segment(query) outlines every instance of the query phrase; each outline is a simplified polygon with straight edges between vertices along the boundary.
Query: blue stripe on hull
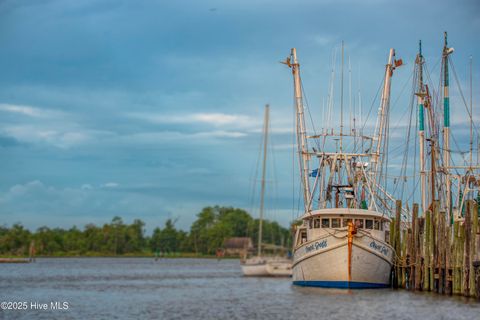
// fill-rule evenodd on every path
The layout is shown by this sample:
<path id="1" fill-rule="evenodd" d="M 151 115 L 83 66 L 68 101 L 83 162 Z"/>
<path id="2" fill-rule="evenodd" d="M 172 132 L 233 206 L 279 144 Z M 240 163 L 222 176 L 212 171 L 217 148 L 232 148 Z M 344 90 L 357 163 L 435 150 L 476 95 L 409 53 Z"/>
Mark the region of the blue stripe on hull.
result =
<path id="1" fill-rule="evenodd" d="M 375 283 L 361 282 L 337 281 L 293 281 L 293 285 L 306 286 L 319 287 L 332 288 L 355 289 L 381 288 L 388 288 L 391 286 L 388 284 Z"/>

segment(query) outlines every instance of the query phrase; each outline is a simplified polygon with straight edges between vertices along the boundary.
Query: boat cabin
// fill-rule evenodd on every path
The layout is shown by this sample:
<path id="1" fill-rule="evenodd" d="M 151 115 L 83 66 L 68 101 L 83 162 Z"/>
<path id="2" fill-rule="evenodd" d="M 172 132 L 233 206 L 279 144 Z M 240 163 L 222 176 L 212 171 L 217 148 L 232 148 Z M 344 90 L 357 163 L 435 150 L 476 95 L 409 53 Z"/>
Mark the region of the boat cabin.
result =
<path id="1" fill-rule="evenodd" d="M 337 231 L 343 232 L 347 231 L 348 223 L 351 222 L 356 226 L 357 230 L 363 230 L 370 233 L 373 237 L 389 242 L 389 227 L 390 219 L 378 212 L 361 209 L 335 208 L 324 209 L 316 210 L 302 216 L 303 223 L 297 228 L 295 246 L 300 246 L 305 243 L 322 237 Z"/>

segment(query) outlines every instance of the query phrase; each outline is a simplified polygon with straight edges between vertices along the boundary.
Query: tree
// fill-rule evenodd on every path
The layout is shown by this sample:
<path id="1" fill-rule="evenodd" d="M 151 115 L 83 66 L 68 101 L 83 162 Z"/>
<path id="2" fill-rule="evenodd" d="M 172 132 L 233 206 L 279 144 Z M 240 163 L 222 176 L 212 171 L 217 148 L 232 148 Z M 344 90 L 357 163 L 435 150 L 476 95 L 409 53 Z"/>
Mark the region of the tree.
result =
<path id="1" fill-rule="evenodd" d="M 16 222 L 0 239 L 0 252 L 5 253 L 20 255 L 27 255 L 31 239 L 31 233 L 23 227 L 24 226 Z"/>
<path id="2" fill-rule="evenodd" d="M 145 236 L 145 223 L 141 220 L 135 219 L 132 224 L 125 224 L 120 216 L 115 216 L 111 221 L 100 227 L 93 224 L 88 224 L 81 230 L 75 227 L 69 229 L 40 227 L 33 234 L 20 224 L 15 224 L 11 227 L 0 226 L 0 254 L 27 255 L 31 241 L 35 240 L 37 254 L 42 255 L 73 254 L 123 254 L 161 251 L 166 252 L 192 252 L 206 254 L 214 254 L 217 249 L 223 246 L 225 239 L 232 237 L 241 237 L 248 236 L 252 237 L 255 243 L 258 236 L 258 220 L 254 220 L 246 211 L 236 208 L 215 206 L 204 208 L 198 213 L 189 233 L 175 228 L 175 222 L 168 218 L 163 228 L 155 228 L 150 238 Z M 288 246 L 291 238 L 289 230 L 282 227 L 277 223 L 264 220 L 264 242 Z"/>
<path id="3" fill-rule="evenodd" d="M 141 252 L 145 246 L 144 229 L 145 223 L 141 220 L 135 219 L 133 223 L 126 228 L 126 236 L 125 251 L 130 253 Z"/>
<path id="4" fill-rule="evenodd" d="M 190 232 L 195 252 L 198 254 L 199 252 L 204 253 L 208 253 L 208 237 L 209 239 L 208 230 L 214 225 L 216 217 L 215 212 L 213 207 L 207 207 L 203 208 L 201 212 L 197 214 L 197 220 L 192 224 Z"/>

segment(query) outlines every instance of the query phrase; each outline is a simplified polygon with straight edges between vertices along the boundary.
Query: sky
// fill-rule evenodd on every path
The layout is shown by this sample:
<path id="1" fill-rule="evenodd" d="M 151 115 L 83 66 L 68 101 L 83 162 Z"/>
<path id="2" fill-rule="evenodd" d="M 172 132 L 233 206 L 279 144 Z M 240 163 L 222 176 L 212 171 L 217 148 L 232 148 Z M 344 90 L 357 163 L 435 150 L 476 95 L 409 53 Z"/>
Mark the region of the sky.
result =
<path id="1" fill-rule="evenodd" d="M 354 105 L 358 103 L 358 91 L 365 110 L 375 104 L 375 95 L 382 80 L 389 48 L 394 48 L 406 65 L 395 70 L 392 86 L 392 124 L 401 126 L 408 108 L 412 72 L 419 39 L 423 40 L 423 51 L 433 78 L 437 77 L 444 31 L 448 31 L 449 44 L 456 49 L 452 57 L 464 95 L 469 98 L 469 56 L 473 57 L 473 102 L 480 101 L 480 4 L 476 1 L 386 1 L 382 0 L 296 1 L 195 1 L 23 0 L 1 0 L 0 5 L 0 224 L 9 225 L 18 222 L 33 230 L 41 226 L 60 227 L 83 226 L 88 223 L 103 224 L 118 214 L 128 223 L 137 218 L 144 220 L 149 230 L 164 224 L 167 219 L 176 219 L 177 227 L 187 230 L 202 207 L 216 205 L 240 207 L 253 212 L 256 205 L 252 197 L 265 103 L 271 106 L 271 151 L 267 189 L 271 208 L 267 216 L 287 226 L 297 205 L 298 171 L 292 161 L 293 91 L 291 71 L 280 63 L 296 46 L 300 62 L 307 105 L 318 128 L 322 126 L 321 107 L 327 96 L 333 54 L 343 39 L 350 69 Z M 458 127 L 461 149 L 467 139 L 465 108 L 459 90 L 452 88 L 452 127 Z M 475 105 L 474 121 L 478 126 L 480 111 Z"/>

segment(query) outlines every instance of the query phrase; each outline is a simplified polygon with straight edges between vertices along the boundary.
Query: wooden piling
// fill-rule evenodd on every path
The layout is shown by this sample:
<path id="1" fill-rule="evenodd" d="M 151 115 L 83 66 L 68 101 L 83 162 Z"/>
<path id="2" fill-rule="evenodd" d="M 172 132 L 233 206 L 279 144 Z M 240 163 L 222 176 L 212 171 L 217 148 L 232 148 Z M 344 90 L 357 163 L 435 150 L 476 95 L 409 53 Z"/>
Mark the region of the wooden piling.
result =
<path id="1" fill-rule="evenodd" d="M 452 239 L 450 222 L 446 221 L 447 226 L 446 227 L 446 235 L 445 240 L 446 238 L 445 257 L 445 272 L 446 276 L 445 281 L 445 294 L 451 295 L 452 293 L 452 288 L 453 272 L 451 267 L 452 265 Z"/>
<path id="2" fill-rule="evenodd" d="M 397 286 L 401 286 L 401 282 L 402 278 L 400 275 L 401 275 L 401 261 L 399 258 L 401 255 L 401 234 L 400 230 L 401 220 L 401 215 L 402 201 L 400 200 L 396 200 L 396 207 L 395 228 L 394 226 L 395 232 L 395 238 L 394 238 L 396 257 L 396 266 L 397 282 Z"/>
<path id="3" fill-rule="evenodd" d="M 473 263 L 474 263 L 474 259 L 480 259 L 477 255 L 477 244 L 478 222 L 478 203 L 472 200 L 471 207 L 472 227 L 470 251 L 470 285 L 469 283 L 470 291 L 469 295 L 473 297 L 477 296 L 476 283 L 478 280 L 475 271 Z"/>
<path id="4" fill-rule="evenodd" d="M 417 274 L 416 270 L 418 269 L 417 264 L 417 254 L 418 228 L 417 223 L 418 223 L 417 219 L 418 213 L 418 204 L 414 203 L 413 205 L 411 230 L 412 230 L 411 236 L 410 253 L 410 282 L 409 287 L 414 290 L 418 290 L 417 286 L 416 277 L 417 279 Z"/>
<path id="5" fill-rule="evenodd" d="M 438 212 L 437 217 L 437 244 L 438 266 L 437 264 L 438 272 L 438 277 L 437 292 L 443 294 L 445 287 L 445 228 L 445 212 Z"/>
<path id="6" fill-rule="evenodd" d="M 428 210 L 425 214 L 425 230 L 424 253 L 424 278 L 423 289 L 429 292 L 431 288 L 430 283 L 430 244 L 431 236 L 430 238 L 431 222 L 431 211 Z"/>
<path id="7" fill-rule="evenodd" d="M 465 225 L 462 223 L 460 223 L 459 226 L 458 250 L 458 274 L 460 278 L 458 280 L 459 290 L 458 294 L 462 294 L 463 292 L 464 280 L 463 282 L 464 275 L 463 271 L 465 270 L 463 266 L 464 266 L 465 260 L 464 252 L 465 244 Z"/>
<path id="8" fill-rule="evenodd" d="M 395 218 L 392 218 L 389 227 L 389 244 L 394 248 L 395 248 L 394 244 L 395 234 Z"/>
<path id="9" fill-rule="evenodd" d="M 475 295 L 478 300 L 480 300 L 480 261 L 475 261 L 473 264 L 475 272 Z"/>
<path id="10" fill-rule="evenodd" d="M 436 199 L 432 204 L 433 204 L 431 220 L 431 250 L 432 254 L 431 269 L 431 282 L 433 285 L 432 290 L 438 293 L 439 285 L 439 272 L 440 268 L 439 249 L 438 243 L 439 241 L 438 222 L 439 224 L 439 203 Z"/>
<path id="11" fill-rule="evenodd" d="M 432 210 L 431 214 L 430 233 L 430 288 L 432 291 L 436 290 L 435 282 L 435 271 L 437 263 L 437 259 L 438 257 L 437 253 L 436 238 L 437 234 L 436 230 L 437 230 L 436 226 L 438 209 L 438 201 L 434 201 Z"/>
<path id="12" fill-rule="evenodd" d="M 459 232 L 460 232 L 459 228 L 460 224 L 458 220 L 454 222 L 453 231 L 453 244 L 452 257 L 453 255 L 452 264 L 452 272 L 453 276 L 452 291 L 453 294 L 459 294 L 460 292 L 460 283 L 461 277 L 459 271 L 459 237 L 460 239 Z"/>
<path id="13" fill-rule="evenodd" d="M 415 290 L 423 290 L 424 272 L 424 246 L 425 222 L 425 218 L 421 217 L 422 218 L 417 218 L 418 223 L 417 224 L 418 227 L 416 231 L 417 235 L 417 255 L 416 262 L 417 260 L 415 279 Z"/>
<path id="14" fill-rule="evenodd" d="M 407 252 L 408 234 L 408 230 L 404 229 L 401 233 L 402 237 L 401 238 L 401 267 L 400 271 L 401 277 L 400 281 L 401 283 L 401 287 L 405 288 L 406 287 L 407 273 L 407 267 L 406 269 L 407 261 L 407 256 L 408 258 Z"/>
<path id="15" fill-rule="evenodd" d="M 466 205 L 465 219 L 464 221 L 465 235 L 464 258 L 463 271 L 464 275 L 463 282 L 463 289 L 462 291 L 464 296 L 469 296 L 470 292 L 469 288 L 470 284 L 469 277 L 470 279 L 470 257 L 471 251 L 470 253 L 471 241 L 471 224 L 472 204 L 472 200 L 467 200 Z"/>

